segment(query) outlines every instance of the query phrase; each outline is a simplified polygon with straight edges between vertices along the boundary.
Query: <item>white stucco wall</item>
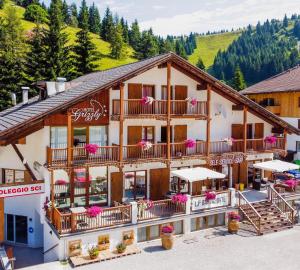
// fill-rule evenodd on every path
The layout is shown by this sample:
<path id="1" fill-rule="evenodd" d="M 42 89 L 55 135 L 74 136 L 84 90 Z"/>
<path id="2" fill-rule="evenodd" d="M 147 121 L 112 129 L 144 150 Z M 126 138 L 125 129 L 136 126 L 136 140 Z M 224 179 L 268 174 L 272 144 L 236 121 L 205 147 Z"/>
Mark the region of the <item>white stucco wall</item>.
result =
<path id="1" fill-rule="evenodd" d="M 299 141 L 300 141 L 300 136 L 299 136 L 295 134 L 290 134 L 292 135 L 287 135 L 287 150 L 296 151 L 296 142 Z M 282 117 L 282 119 L 297 128 L 298 128 L 298 122 L 299 118 L 289 117 Z M 296 153 L 293 158 L 299 160 L 300 158 L 300 153 Z"/>

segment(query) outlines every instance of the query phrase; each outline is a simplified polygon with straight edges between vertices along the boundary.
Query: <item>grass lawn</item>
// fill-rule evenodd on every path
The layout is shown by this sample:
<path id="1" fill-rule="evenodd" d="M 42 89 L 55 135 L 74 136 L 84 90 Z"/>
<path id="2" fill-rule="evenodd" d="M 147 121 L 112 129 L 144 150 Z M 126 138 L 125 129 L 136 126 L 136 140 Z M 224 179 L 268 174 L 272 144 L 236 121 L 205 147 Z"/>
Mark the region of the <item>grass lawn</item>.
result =
<path id="1" fill-rule="evenodd" d="M 99 70 L 103 70 L 130 63 L 137 61 L 133 56 L 134 50 L 128 46 L 127 51 L 127 58 L 117 60 L 110 57 L 110 43 L 103 41 L 97 34 L 91 34 L 92 39 L 98 50 L 101 55 L 101 59 L 97 62 Z M 7 1 L 6 5 L 12 5 L 16 7 L 17 13 L 22 19 L 22 25 L 25 31 L 29 31 L 34 28 L 35 24 L 23 19 L 25 10 L 23 7 L 17 6 L 11 1 Z M 79 28 L 70 27 L 66 27 L 65 31 L 69 34 L 70 44 L 74 44 L 76 39 L 76 34 L 79 30 Z M 0 17 L 5 15 L 5 9 L 0 9 Z"/>
<path id="2" fill-rule="evenodd" d="M 227 32 L 229 33 L 224 33 L 220 34 L 204 36 L 198 36 L 197 39 L 197 48 L 195 49 L 193 54 L 189 57 L 189 61 L 193 64 L 197 64 L 198 59 L 200 55 L 202 59 L 206 68 L 207 69 L 213 65 L 214 59 L 216 55 L 219 50 L 224 50 L 236 39 L 237 39 L 240 34 L 241 33 L 235 32 Z"/>

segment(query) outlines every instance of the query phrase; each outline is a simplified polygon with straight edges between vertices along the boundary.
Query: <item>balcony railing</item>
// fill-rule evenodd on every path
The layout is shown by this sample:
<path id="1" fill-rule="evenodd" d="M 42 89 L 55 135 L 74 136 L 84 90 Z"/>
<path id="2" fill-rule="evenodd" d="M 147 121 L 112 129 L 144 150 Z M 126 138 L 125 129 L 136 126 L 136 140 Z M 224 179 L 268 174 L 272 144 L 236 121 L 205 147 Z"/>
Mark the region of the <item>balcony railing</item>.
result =
<path id="1" fill-rule="evenodd" d="M 157 116 L 167 115 L 167 100 L 154 100 L 152 104 L 142 104 L 140 99 L 132 99 L 128 100 L 124 100 L 124 116 L 152 116 L 159 115 Z M 190 116 L 196 115 L 207 116 L 207 101 L 197 101 L 195 105 L 191 106 L 186 100 L 171 100 L 171 115 L 175 116 L 176 115 L 192 115 Z M 120 115 L 120 100 L 113 100 L 113 115 Z"/>
<path id="2" fill-rule="evenodd" d="M 95 154 L 89 154 L 84 147 L 75 147 L 71 148 L 71 161 L 73 165 L 88 164 L 99 164 L 115 162 L 119 162 L 119 146 L 116 145 L 112 146 L 99 146 Z M 127 145 L 123 146 L 123 161 L 142 160 L 148 160 L 165 159 L 167 156 L 167 143 L 155 143 L 149 150 L 144 150 L 138 145 Z M 178 142 L 170 144 L 171 157 L 174 159 L 184 157 L 206 155 L 206 141 L 196 141 L 196 145 L 191 148 L 186 147 L 185 142 Z M 231 144 L 225 141 L 214 141 L 210 142 L 210 154 L 220 154 L 234 152 L 243 152 L 244 143 L 243 140 L 233 140 Z M 246 145 L 248 151 L 285 150 L 285 143 L 284 138 L 277 138 L 275 143 L 271 144 L 265 142 L 264 139 L 248 139 Z M 47 150 L 48 160 L 48 166 L 66 166 L 68 153 L 67 148 L 48 148 Z"/>

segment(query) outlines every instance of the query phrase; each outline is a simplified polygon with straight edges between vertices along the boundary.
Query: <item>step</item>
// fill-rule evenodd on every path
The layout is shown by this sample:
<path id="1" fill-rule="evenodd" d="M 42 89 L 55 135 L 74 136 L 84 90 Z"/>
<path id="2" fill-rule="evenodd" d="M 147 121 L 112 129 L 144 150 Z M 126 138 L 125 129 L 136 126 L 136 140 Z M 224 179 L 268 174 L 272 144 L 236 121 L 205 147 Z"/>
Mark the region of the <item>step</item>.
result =
<path id="1" fill-rule="evenodd" d="M 270 228 L 262 228 L 261 232 L 263 233 L 261 234 L 274 233 L 272 232 L 277 232 L 293 228 L 293 225 L 289 224 L 282 226 L 277 226 Z"/>

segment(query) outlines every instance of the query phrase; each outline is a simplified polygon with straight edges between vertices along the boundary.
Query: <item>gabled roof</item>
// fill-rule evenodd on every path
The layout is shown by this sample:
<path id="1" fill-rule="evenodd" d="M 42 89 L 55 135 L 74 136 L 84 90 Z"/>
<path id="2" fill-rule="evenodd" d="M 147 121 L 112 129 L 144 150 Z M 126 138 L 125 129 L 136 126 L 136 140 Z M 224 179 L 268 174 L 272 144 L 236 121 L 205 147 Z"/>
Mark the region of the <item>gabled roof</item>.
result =
<path id="1" fill-rule="evenodd" d="M 289 92 L 300 91 L 300 67 L 299 65 L 290 69 L 258 83 L 251 86 L 241 91 L 239 92 L 244 95 L 251 94 L 274 93 L 277 92 Z"/>
<path id="2" fill-rule="evenodd" d="M 171 52 L 170 52 L 141 61 L 111 69 L 105 71 L 101 71 L 82 76 L 68 83 L 68 87 L 67 91 L 58 94 L 45 100 L 39 100 L 36 98 L 31 99 L 28 105 L 18 105 L 1 112 L 0 115 L 0 141 L 8 140 L 10 135 L 14 135 L 31 126 L 38 123 L 42 124 L 43 120 L 49 115 L 60 112 L 84 100 L 88 97 L 93 95 L 99 91 L 107 89 L 119 83 L 123 82 L 156 66 L 164 64 L 169 61 L 176 68 L 187 73 L 196 80 L 203 81 L 210 83 L 215 91 L 225 96 L 237 104 L 243 104 L 248 106 L 250 111 L 257 115 L 266 121 L 276 126 L 287 129 L 288 133 L 293 133 L 300 134 L 298 129 L 290 125 L 278 117 L 228 86 L 222 83 L 210 75 L 189 63 L 189 62 Z"/>

